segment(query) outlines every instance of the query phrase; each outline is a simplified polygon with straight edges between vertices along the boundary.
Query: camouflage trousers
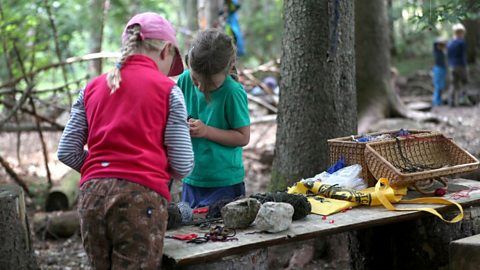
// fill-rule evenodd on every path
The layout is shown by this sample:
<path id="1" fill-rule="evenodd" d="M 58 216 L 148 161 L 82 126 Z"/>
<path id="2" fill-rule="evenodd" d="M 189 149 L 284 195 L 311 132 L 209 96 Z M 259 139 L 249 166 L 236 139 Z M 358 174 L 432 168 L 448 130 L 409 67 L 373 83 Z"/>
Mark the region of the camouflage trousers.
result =
<path id="1" fill-rule="evenodd" d="M 112 179 L 96 179 L 87 181 L 81 186 L 78 210 L 80 218 L 82 241 L 92 267 L 96 269 L 160 269 L 163 252 L 163 241 L 168 219 L 167 202 L 161 195 L 141 185 L 124 180 Z"/>

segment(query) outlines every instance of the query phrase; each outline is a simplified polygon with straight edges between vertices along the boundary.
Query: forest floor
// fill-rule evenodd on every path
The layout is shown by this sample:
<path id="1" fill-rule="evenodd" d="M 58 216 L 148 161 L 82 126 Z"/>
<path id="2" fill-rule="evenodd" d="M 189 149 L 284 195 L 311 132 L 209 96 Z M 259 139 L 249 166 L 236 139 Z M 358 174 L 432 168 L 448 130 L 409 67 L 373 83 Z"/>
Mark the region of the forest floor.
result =
<path id="1" fill-rule="evenodd" d="M 430 111 L 444 120 L 439 123 L 425 123 L 402 119 L 386 119 L 371 129 L 378 130 L 385 130 L 403 128 L 427 129 L 441 131 L 475 156 L 480 157 L 480 103 L 475 106 L 451 108 L 445 105 L 434 109 Z M 251 129 L 251 143 L 245 148 L 244 156 L 246 171 L 246 188 L 248 194 L 266 191 L 267 185 L 269 181 L 275 141 L 276 126 L 273 122 L 253 125 Z M 28 182 L 32 189 L 39 188 L 46 185 L 46 173 L 41 145 L 37 134 L 31 133 L 25 133 L 21 135 L 21 147 L 17 159 L 17 134 L 0 134 L 0 153 L 10 164 L 15 171 Z M 32 235 L 37 261 L 41 269 L 86 269 L 87 259 L 79 235 L 75 235 L 68 239 L 44 240 Z M 49 152 L 49 167 L 55 184 L 69 169 L 59 162 L 56 157 L 55 152 L 60 135 L 59 133 L 46 133 L 46 145 Z M 304 269 L 334 269 L 340 265 L 333 265 L 327 261 L 321 260 L 315 260 L 304 266 Z M 32 216 L 35 211 L 41 211 L 42 207 L 39 201 L 29 199 L 27 202 L 30 207 L 29 215 Z M 0 170 L 0 183 L 11 183 L 12 181 L 3 170 Z M 480 180 L 478 172 L 469 176 L 469 178 Z"/>

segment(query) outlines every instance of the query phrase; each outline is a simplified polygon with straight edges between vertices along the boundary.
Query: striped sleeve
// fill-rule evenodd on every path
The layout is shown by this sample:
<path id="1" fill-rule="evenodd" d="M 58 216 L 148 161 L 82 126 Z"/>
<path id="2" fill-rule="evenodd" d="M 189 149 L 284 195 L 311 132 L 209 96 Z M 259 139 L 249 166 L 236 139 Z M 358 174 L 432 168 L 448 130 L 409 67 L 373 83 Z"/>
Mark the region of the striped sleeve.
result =
<path id="1" fill-rule="evenodd" d="M 87 142 L 88 128 L 84 105 L 84 90 L 81 90 L 78 98 L 72 107 L 70 117 L 64 130 L 59 143 L 57 155 L 60 161 L 79 172 L 89 152 L 83 148 Z"/>
<path id="2" fill-rule="evenodd" d="M 193 153 L 187 118 L 186 108 L 183 95 L 179 87 L 175 85 L 172 89 L 169 100 L 170 104 L 169 109 L 169 113 L 165 133 L 165 141 L 170 167 L 173 171 L 173 175 L 176 179 L 183 178 L 189 175 L 193 169 L 194 164 Z"/>

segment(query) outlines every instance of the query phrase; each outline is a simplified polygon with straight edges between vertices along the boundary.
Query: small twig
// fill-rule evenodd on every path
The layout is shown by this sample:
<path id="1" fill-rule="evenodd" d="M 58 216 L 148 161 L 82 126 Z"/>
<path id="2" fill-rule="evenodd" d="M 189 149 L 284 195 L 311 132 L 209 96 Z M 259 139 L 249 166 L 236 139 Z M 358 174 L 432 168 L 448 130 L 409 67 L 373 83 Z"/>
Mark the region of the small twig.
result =
<path id="1" fill-rule="evenodd" d="M 74 81 L 69 82 L 66 84 L 57 87 L 35 90 L 32 91 L 32 94 L 40 94 L 52 92 L 57 92 L 62 90 L 66 88 L 70 85 L 74 84 L 78 86 L 81 82 L 88 80 L 89 76 L 88 75 L 86 76 L 81 78 Z M 0 96 L 6 94 L 22 93 L 21 92 L 23 91 L 16 89 L 7 89 L 3 90 L 0 90 Z"/>
<path id="2" fill-rule="evenodd" d="M 21 108 L 29 96 L 33 89 L 33 85 L 28 76 L 25 75 L 25 68 L 24 64 L 17 47 L 15 43 L 14 43 L 13 47 L 18 60 L 20 64 L 21 69 L 23 73 L 22 79 L 26 80 L 27 86 L 27 87 L 24 91 L 20 99 L 5 118 L 0 121 L 0 128 L 15 115 L 17 111 Z"/>
<path id="3" fill-rule="evenodd" d="M 51 125 L 60 129 L 64 129 L 64 126 L 63 126 L 48 118 L 35 113 L 32 111 L 22 107 L 20 109 L 21 111 L 34 116 L 38 118 L 40 120 L 47 123 L 51 124 Z M 5 101 L 0 100 L 0 103 L 8 107 L 12 107 L 12 104 L 10 104 Z"/>
<path id="4" fill-rule="evenodd" d="M 276 114 L 278 110 L 277 109 L 277 108 L 261 99 L 248 93 L 247 92 L 247 96 L 248 100 L 252 101 L 264 107 L 271 112 L 275 113 Z"/>
<path id="5" fill-rule="evenodd" d="M 26 77 L 31 77 L 36 75 L 41 72 L 51 69 L 75 63 L 78 63 L 86 61 L 90 61 L 103 58 L 117 58 L 121 55 L 118 53 L 101 52 L 103 53 L 95 53 L 89 54 L 79 57 L 71 57 L 62 62 L 50 64 L 44 66 L 39 68 L 34 71 L 22 76 L 16 78 L 0 85 L 0 88 L 4 88 L 9 87 L 16 84 L 22 80 Z"/>
<path id="6" fill-rule="evenodd" d="M 41 143 L 43 152 L 45 168 L 46 169 L 48 184 L 48 188 L 50 189 L 52 185 L 51 175 L 50 170 L 48 164 L 48 153 L 47 149 L 41 128 L 40 124 L 40 120 L 37 115 L 36 112 L 35 104 L 34 103 L 33 98 L 30 97 L 29 101 L 32 108 L 32 111 L 34 116 L 37 129 Z"/>
<path id="7" fill-rule="evenodd" d="M 84 77 L 67 83 L 61 86 L 60 86 L 53 88 L 36 90 L 32 93 L 36 94 L 39 93 L 43 93 L 54 92 L 62 90 L 70 85 L 74 84 L 78 85 L 80 82 L 88 80 L 89 76 L 88 75 Z"/>
<path id="8" fill-rule="evenodd" d="M 32 195 L 29 190 L 27 185 L 15 172 L 10 166 L 6 160 L 5 161 L 1 155 L 0 156 L 0 163 L 4 168 L 7 173 L 15 182 L 21 186 L 27 195 L 31 198 L 32 198 Z"/>
<path id="9" fill-rule="evenodd" d="M 50 5 L 48 4 L 48 0 L 44 0 L 45 9 L 46 9 L 53 35 L 53 39 L 55 48 L 56 55 L 59 62 L 62 62 L 62 58 L 58 40 L 58 35 L 56 25 L 52 14 L 50 9 Z M 61 66 L 62 75 L 64 80 L 64 84 L 68 84 L 67 73 L 65 66 Z M 73 105 L 72 104 L 72 96 L 70 92 L 69 92 L 67 87 L 67 95 L 69 103 L 69 106 Z"/>
<path id="10" fill-rule="evenodd" d="M 36 125 L 30 124 L 23 124 L 17 125 L 7 124 L 1 127 L 0 128 L 0 132 L 6 132 L 4 133 L 11 132 L 20 132 L 18 131 L 25 132 L 34 132 L 38 131 Z M 63 131 L 63 128 L 59 127 L 49 126 L 41 126 L 41 130 L 44 132 L 56 132 Z"/>
<path id="11" fill-rule="evenodd" d="M 253 69 L 244 69 L 242 72 L 246 74 L 252 74 L 258 72 L 266 72 L 279 73 L 279 70 L 277 66 L 279 65 L 280 61 L 281 60 L 277 59 L 274 61 L 270 61 L 264 64 L 260 65 Z"/>
<path id="12" fill-rule="evenodd" d="M 251 123 L 251 125 L 267 123 L 276 122 L 277 117 L 276 113 L 274 116 L 273 114 L 271 115 L 260 116 L 258 117 L 252 118 Z"/>

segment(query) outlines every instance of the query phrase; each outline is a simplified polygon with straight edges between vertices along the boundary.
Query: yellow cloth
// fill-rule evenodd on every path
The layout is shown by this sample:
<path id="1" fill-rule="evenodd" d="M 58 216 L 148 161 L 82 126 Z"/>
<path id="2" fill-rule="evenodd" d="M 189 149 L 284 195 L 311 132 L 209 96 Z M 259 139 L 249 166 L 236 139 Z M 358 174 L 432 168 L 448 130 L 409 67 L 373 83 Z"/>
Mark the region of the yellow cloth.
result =
<path id="1" fill-rule="evenodd" d="M 376 186 L 359 191 L 341 188 L 329 185 L 316 181 L 299 182 L 288 189 L 288 193 L 295 194 L 303 194 L 307 196 L 312 208 L 312 213 L 323 215 L 328 215 L 336 213 L 348 208 L 360 205 L 375 206 L 382 205 L 389 210 L 398 211 L 424 211 L 435 215 L 444 221 L 450 223 L 455 223 L 463 219 L 463 207 L 457 203 L 441 198 L 428 197 L 409 200 L 401 200 L 407 193 L 407 188 L 393 189 L 386 178 L 382 178 L 377 182 Z M 392 203 L 398 203 L 417 204 L 425 203 L 449 205 L 453 204 L 459 209 L 460 213 L 450 221 L 446 220 L 433 208 L 395 208 Z"/>

